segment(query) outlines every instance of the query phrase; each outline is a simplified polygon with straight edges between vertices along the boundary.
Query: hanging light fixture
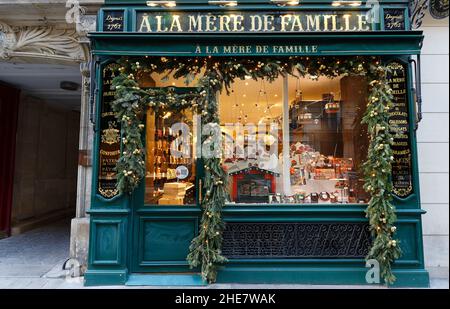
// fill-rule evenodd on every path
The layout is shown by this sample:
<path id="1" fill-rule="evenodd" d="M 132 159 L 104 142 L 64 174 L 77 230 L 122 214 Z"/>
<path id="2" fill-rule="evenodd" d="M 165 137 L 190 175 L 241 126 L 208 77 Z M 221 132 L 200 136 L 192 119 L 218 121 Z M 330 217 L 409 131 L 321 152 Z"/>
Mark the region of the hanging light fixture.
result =
<path id="1" fill-rule="evenodd" d="M 295 6 L 300 4 L 300 0 L 270 0 L 271 2 L 272 3 L 277 5 L 278 6 Z"/>
<path id="2" fill-rule="evenodd" d="M 146 4 L 147 6 L 152 7 L 161 7 L 172 8 L 177 6 L 176 1 L 171 0 L 167 1 L 158 1 L 154 0 L 156 1 L 147 1 Z"/>
<path id="3" fill-rule="evenodd" d="M 334 114 L 339 112 L 340 106 L 339 102 L 330 102 L 325 104 L 325 112 L 329 114 Z"/>
<path id="4" fill-rule="evenodd" d="M 332 2 L 332 6 L 336 7 L 345 6 L 358 7 L 362 5 L 362 1 L 349 1 L 343 0 L 345 1 L 334 1 Z"/>
<path id="5" fill-rule="evenodd" d="M 209 3 L 207 4 L 211 5 L 215 5 L 223 7 L 236 7 L 238 5 L 238 1 L 232 0 L 211 0 L 207 2 Z"/>
<path id="6" fill-rule="evenodd" d="M 334 99 L 334 93 L 326 93 L 328 94 L 323 94 L 323 99 L 328 102 L 324 106 L 325 113 L 330 114 L 334 114 L 339 112 L 340 108 L 340 103 Z"/>

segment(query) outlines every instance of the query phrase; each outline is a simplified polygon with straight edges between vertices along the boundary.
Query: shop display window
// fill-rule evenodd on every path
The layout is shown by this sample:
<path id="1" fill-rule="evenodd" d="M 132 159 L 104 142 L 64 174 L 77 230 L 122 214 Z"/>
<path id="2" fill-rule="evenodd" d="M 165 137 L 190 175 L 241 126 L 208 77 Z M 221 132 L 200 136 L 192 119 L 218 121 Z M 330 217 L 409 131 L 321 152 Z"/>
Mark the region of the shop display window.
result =
<path id="1" fill-rule="evenodd" d="M 291 204 L 350 204 L 367 203 L 369 198 L 363 188 L 361 165 L 367 156 L 368 141 L 366 128 L 360 123 L 366 107 L 367 83 L 362 77 L 343 76 L 332 79 L 289 76 L 272 81 L 247 79 L 235 81 L 229 91 L 218 93 L 223 149 L 223 165 L 229 176 L 229 205 Z M 196 163 L 201 153 L 198 143 L 202 123 L 200 115 L 194 115 L 192 110 L 155 112 L 149 109 L 146 119 L 146 183 L 145 204 L 150 205 L 195 205 L 199 194 Z M 187 86 L 183 80 L 156 74 L 151 79 L 159 82 L 153 82 L 152 87 L 174 87 L 179 91 L 185 91 L 197 83 L 194 79 Z"/>
<path id="2" fill-rule="evenodd" d="M 361 77 L 340 77 L 333 79 L 319 77 L 315 79 L 290 77 L 270 81 L 236 80 L 230 93 L 220 93 L 220 115 L 224 145 L 224 164 L 229 176 L 230 204 L 346 204 L 367 203 L 369 198 L 363 188 L 361 165 L 367 154 L 368 141 L 365 127 L 360 124 L 366 106 L 367 82 Z"/>
<path id="3" fill-rule="evenodd" d="M 201 120 L 191 108 L 176 110 L 167 109 L 155 111 L 150 107 L 146 113 L 146 129 L 145 140 L 146 154 L 145 205 L 154 206 L 196 206 L 199 192 L 198 187 L 197 171 L 198 147 L 197 138 Z M 176 79 L 169 74 L 153 74 L 141 76 L 139 80 L 141 87 L 150 88 L 171 88 L 178 94 L 184 94 L 196 91 L 193 87 L 197 82 L 194 78 L 188 85 L 181 79 Z"/>
<path id="4" fill-rule="evenodd" d="M 196 205 L 196 167 L 194 143 L 190 140 L 185 140 L 186 136 L 190 139 L 194 137 L 191 133 L 185 134 L 183 132 L 192 132 L 194 125 L 195 118 L 190 110 L 175 113 L 170 111 L 156 112 L 148 110 L 146 120 L 146 147 L 147 151 L 146 158 L 146 181 L 145 204 L 154 205 Z"/>

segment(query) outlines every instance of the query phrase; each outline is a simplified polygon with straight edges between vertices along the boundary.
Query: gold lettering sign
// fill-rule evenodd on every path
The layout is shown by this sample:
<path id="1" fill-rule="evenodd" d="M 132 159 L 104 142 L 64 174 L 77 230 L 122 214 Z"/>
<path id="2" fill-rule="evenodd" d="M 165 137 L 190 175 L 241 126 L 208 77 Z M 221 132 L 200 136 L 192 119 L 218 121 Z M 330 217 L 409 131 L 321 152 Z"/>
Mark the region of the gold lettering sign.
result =
<path id="1" fill-rule="evenodd" d="M 111 109 L 110 103 L 115 99 L 115 91 L 111 90 L 112 81 L 118 73 L 119 65 L 115 64 L 108 64 L 103 70 L 102 101 L 101 108 L 100 131 L 99 158 L 98 185 L 98 192 L 102 197 L 110 199 L 118 195 L 117 184 L 117 176 L 116 165 L 120 155 L 120 123 L 116 120 L 115 115 Z"/>
<path id="2" fill-rule="evenodd" d="M 317 45 L 249 45 L 209 45 L 205 46 L 197 45 L 195 48 L 194 53 L 204 55 L 225 54 L 236 55 L 234 54 L 248 55 L 265 54 L 270 55 L 274 54 L 281 55 L 283 54 L 290 55 L 296 54 L 294 55 L 304 54 L 317 53 L 319 46 Z"/>
<path id="3" fill-rule="evenodd" d="M 391 132 L 394 136 L 394 143 L 392 147 L 393 151 L 394 161 L 392 164 L 392 178 L 394 190 L 394 194 L 401 198 L 405 198 L 413 193 L 412 160 L 412 156 L 410 142 L 409 118 L 406 88 L 407 90 L 406 70 L 405 66 L 397 62 L 393 62 L 388 65 L 389 72 L 388 77 L 389 86 L 393 89 L 394 100 L 394 104 L 390 112 L 389 122 L 391 127 Z"/>
<path id="4" fill-rule="evenodd" d="M 385 30 L 391 30 L 389 31 L 398 30 L 406 30 L 405 21 L 405 10 L 403 9 L 390 9 L 386 8 L 384 11 L 384 26 Z"/>
<path id="5" fill-rule="evenodd" d="M 372 27 L 368 20 L 368 16 L 364 12 L 352 11 L 341 11 L 329 13 L 314 11 L 298 11 L 286 13 L 269 13 L 247 12 L 217 13 L 183 12 L 172 13 L 170 12 L 137 12 L 136 32 L 149 33 L 224 33 L 257 32 L 271 33 L 280 32 L 326 32 L 359 31 L 371 31 Z"/>
<path id="6" fill-rule="evenodd" d="M 124 31 L 124 11 L 120 10 L 113 10 L 111 11 L 107 10 L 109 11 L 104 11 L 103 24 L 103 31 L 110 32 L 119 32 Z"/>

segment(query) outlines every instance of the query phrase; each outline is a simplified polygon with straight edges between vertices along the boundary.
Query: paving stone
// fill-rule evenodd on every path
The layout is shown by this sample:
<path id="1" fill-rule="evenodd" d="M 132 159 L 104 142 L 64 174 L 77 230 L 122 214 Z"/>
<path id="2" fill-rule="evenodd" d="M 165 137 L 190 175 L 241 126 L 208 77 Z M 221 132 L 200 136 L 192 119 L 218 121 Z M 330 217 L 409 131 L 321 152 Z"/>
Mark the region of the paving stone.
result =
<path id="1" fill-rule="evenodd" d="M 21 277 L 26 276 L 31 277 L 42 276 L 48 272 L 58 263 L 68 258 L 69 254 L 70 228 L 70 220 L 64 220 L 18 235 L 0 240 L 0 277 L 7 277 L 12 276 Z"/>

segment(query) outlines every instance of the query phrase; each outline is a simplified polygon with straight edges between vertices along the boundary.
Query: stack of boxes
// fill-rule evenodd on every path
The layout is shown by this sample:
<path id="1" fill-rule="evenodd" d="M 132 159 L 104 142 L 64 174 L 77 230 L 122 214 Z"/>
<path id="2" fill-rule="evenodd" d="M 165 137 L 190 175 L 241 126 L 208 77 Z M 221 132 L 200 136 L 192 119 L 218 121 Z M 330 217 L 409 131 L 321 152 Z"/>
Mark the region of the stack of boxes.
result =
<path id="1" fill-rule="evenodd" d="M 186 189 L 187 185 L 184 183 L 180 183 L 176 182 L 174 183 L 165 183 L 164 186 L 164 193 L 162 197 L 159 201 L 159 205 L 182 205 L 184 204 L 184 200 L 186 193 Z"/>

